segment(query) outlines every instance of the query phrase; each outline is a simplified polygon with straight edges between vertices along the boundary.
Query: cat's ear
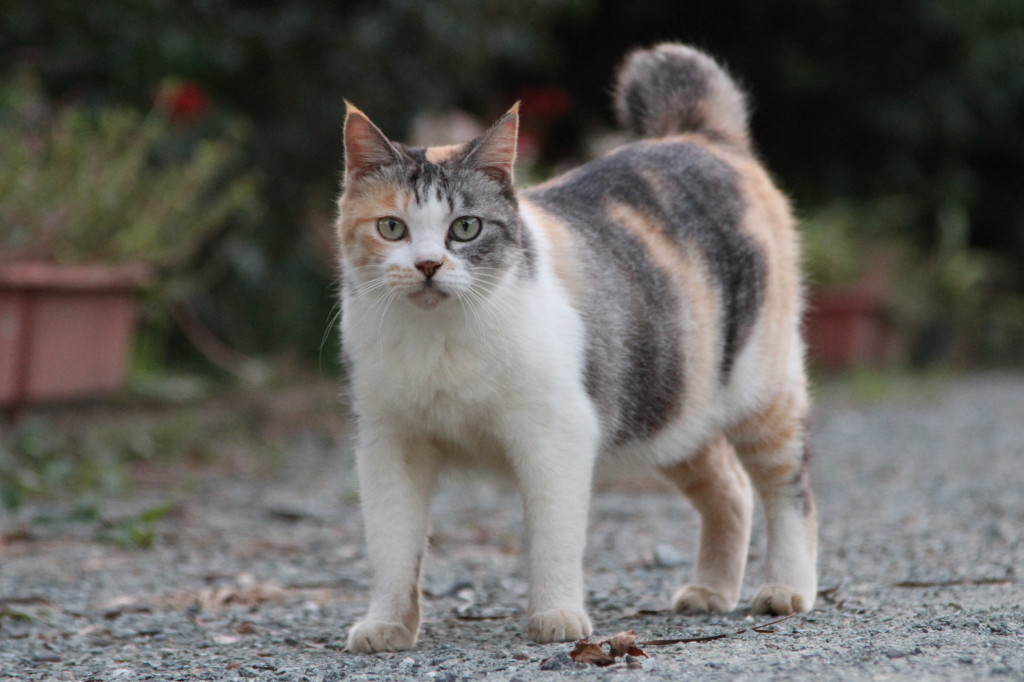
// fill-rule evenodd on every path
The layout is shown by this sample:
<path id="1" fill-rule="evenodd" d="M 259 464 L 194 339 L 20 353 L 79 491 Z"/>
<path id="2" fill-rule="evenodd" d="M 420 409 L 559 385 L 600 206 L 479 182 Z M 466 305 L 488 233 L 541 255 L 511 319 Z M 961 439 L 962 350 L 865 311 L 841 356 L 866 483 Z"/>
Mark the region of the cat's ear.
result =
<path id="1" fill-rule="evenodd" d="M 518 113 L 519 103 L 517 102 L 475 143 L 465 156 L 465 162 L 482 170 L 502 182 L 511 184 L 513 180 L 513 171 L 516 155 L 518 135 L 519 117 Z"/>
<path id="2" fill-rule="evenodd" d="M 346 101 L 347 111 L 344 128 L 345 164 L 345 185 L 362 176 L 383 166 L 398 162 L 401 156 L 384 134 L 374 125 L 364 113 Z"/>

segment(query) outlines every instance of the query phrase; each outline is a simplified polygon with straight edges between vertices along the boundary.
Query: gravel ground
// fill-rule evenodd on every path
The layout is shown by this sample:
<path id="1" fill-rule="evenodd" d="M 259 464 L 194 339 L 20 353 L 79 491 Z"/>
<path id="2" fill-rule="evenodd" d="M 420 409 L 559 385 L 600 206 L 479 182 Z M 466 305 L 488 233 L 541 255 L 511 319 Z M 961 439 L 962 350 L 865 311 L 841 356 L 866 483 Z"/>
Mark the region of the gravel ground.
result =
<path id="1" fill-rule="evenodd" d="M 923 388 L 890 387 L 884 396 L 863 400 L 847 383 L 823 387 L 815 417 L 816 479 L 821 527 L 821 596 L 814 611 L 762 629 L 745 607 L 727 616 L 683 617 L 664 611 L 673 588 L 690 573 L 696 549 L 696 518 L 680 497 L 653 480 L 621 473 L 606 474 L 594 501 L 587 563 L 589 602 L 596 640 L 632 628 L 642 640 L 723 636 L 715 640 L 642 647 L 649 654 L 605 668 L 575 664 L 566 656 L 572 645 L 533 645 L 524 636 L 525 583 L 518 499 L 505 482 L 472 478 L 448 481 L 435 506 L 435 530 L 425 578 L 425 624 L 419 646 L 409 653 L 353 656 L 342 651 L 347 627 L 365 606 L 369 577 L 362 549 L 357 491 L 340 416 L 332 429 L 315 421 L 292 424 L 272 470 L 210 466 L 172 483 L 153 480 L 103 504 L 104 519 L 135 518 L 158 503 L 173 501 L 173 511 L 156 523 L 152 549 L 126 549 L 98 539 L 96 521 L 76 520 L 61 503 L 32 504 L 0 522 L 0 680 L 462 680 L 545 680 L 562 678 L 715 679 L 829 678 L 836 679 L 1024 679 L 1024 541 L 1024 375 L 961 377 Z M 763 530 L 756 524 L 743 603 L 749 604 L 760 577 Z"/>

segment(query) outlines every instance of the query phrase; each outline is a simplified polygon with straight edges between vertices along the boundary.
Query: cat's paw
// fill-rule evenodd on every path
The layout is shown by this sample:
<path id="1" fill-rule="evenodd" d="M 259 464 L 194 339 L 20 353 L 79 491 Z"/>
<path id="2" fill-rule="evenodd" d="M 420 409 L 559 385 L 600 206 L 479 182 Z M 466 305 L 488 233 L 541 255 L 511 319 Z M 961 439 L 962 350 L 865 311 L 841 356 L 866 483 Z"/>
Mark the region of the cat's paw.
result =
<path id="1" fill-rule="evenodd" d="M 528 635 L 532 641 L 539 643 L 552 643 L 578 640 L 589 636 L 592 632 L 592 624 L 585 611 L 573 609 L 555 609 L 532 614 L 528 619 Z"/>
<path id="2" fill-rule="evenodd" d="M 347 643 L 346 650 L 353 653 L 369 653 L 389 651 L 398 651 L 412 648 L 416 642 L 416 634 L 400 623 L 381 621 L 363 621 L 356 624 L 351 628 Z"/>
<path id="3" fill-rule="evenodd" d="M 712 612 L 723 613 L 731 611 L 736 607 L 738 599 L 728 597 L 719 592 L 707 587 L 699 585 L 687 585 L 680 588 L 673 597 L 673 609 L 678 612 L 695 613 L 703 613 Z"/>
<path id="4" fill-rule="evenodd" d="M 814 593 L 804 594 L 791 587 L 779 584 L 767 584 L 759 591 L 752 604 L 752 610 L 754 614 L 786 615 L 810 611 L 813 606 L 815 597 Z"/>

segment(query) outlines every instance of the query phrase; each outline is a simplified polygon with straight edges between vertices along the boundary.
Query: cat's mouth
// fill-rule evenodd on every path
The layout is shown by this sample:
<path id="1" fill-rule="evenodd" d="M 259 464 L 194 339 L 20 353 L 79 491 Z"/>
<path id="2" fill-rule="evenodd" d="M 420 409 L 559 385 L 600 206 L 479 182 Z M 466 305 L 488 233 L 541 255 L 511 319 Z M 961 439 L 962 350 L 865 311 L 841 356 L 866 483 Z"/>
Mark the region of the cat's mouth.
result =
<path id="1" fill-rule="evenodd" d="M 429 282 L 426 282 L 418 289 L 408 295 L 409 300 L 418 307 L 425 310 L 429 310 L 435 308 L 450 296 Z"/>

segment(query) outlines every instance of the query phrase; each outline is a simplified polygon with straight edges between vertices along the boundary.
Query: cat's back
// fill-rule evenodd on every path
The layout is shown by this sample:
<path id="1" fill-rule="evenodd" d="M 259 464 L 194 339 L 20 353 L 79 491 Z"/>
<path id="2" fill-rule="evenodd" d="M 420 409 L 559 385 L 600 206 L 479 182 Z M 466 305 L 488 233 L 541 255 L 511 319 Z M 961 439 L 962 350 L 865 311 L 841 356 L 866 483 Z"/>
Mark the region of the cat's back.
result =
<path id="1" fill-rule="evenodd" d="M 600 240 L 603 247 L 615 249 L 614 242 L 643 238 L 645 232 L 662 235 L 682 248 L 690 246 L 715 249 L 716 242 L 740 234 L 747 205 L 756 198 L 745 196 L 743 175 L 754 163 L 739 164 L 749 156 L 741 150 L 722 149 L 698 135 L 682 135 L 664 139 L 638 141 L 624 145 L 601 157 L 525 192 L 524 199 L 560 220 L 581 238 Z"/>
<path id="2" fill-rule="evenodd" d="M 790 209 L 750 147 L 742 95 L 715 64 L 695 51 L 680 52 L 674 47 L 641 53 L 621 71 L 617 101 L 622 122 L 647 138 L 621 146 L 604 156 L 523 193 L 523 207 L 552 248 L 554 265 L 588 327 L 587 386 L 603 413 L 610 443 L 623 444 L 653 437 L 672 425 L 713 423 L 710 413 L 719 410 L 724 420 L 730 403 L 757 402 L 756 394 L 802 355 L 797 328 L 801 305 L 797 241 Z"/>

